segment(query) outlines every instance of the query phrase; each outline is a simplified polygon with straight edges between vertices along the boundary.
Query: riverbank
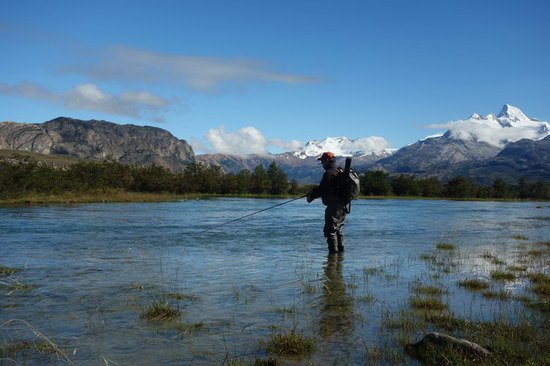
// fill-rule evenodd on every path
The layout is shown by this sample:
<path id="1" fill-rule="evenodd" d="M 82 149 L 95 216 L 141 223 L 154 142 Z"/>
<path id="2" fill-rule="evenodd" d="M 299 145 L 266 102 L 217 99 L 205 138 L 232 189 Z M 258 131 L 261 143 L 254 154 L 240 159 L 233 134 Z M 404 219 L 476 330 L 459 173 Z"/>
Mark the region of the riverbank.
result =
<path id="1" fill-rule="evenodd" d="M 278 195 L 260 194 L 256 195 L 252 194 L 209 194 L 193 193 L 187 194 L 135 192 L 120 190 L 100 190 L 91 192 L 79 193 L 68 192 L 60 194 L 33 194 L 7 198 L 0 198 L 0 206 L 25 205 L 56 204 L 97 203 L 105 203 L 110 202 L 114 203 L 133 202 L 164 202 L 195 199 L 205 199 L 217 197 L 243 198 L 260 199 L 289 199 L 298 198 L 302 195 Z M 360 196 L 358 200 L 428 200 L 463 201 L 486 202 L 537 202 L 545 200 L 530 200 L 494 198 L 459 198 L 437 197 L 395 196 Z"/>
<path id="2" fill-rule="evenodd" d="M 122 202 L 155 202 L 176 201 L 186 199 L 195 199 L 201 195 L 179 195 L 168 193 L 150 193 L 134 192 L 114 190 L 80 193 L 75 193 L 69 192 L 61 194 L 36 194 L 10 198 L 0 199 L 0 206 L 22 205 L 57 204 L 89 203 Z"/>

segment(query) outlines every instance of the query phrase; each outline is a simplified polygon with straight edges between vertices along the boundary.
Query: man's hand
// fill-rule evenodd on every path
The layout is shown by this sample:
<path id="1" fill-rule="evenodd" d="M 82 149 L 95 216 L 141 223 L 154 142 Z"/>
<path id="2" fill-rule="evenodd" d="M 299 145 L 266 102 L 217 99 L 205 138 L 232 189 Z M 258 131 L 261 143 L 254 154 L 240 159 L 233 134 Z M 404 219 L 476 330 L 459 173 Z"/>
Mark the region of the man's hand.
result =
<path id="1" fill-rule="evenodd" d="M 308 203 L 311 203 L 314 199 L 311 194 L 312 193 L 308 194 L 306 198 Z"/>

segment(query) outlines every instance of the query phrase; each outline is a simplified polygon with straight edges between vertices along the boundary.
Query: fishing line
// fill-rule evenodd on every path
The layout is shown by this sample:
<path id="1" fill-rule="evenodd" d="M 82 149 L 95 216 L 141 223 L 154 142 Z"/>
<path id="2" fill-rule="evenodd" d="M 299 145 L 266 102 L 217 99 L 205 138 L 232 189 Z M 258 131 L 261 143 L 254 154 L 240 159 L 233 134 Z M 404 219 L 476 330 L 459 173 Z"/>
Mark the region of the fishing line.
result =
<path id="1" fill-rule="evenodd" d="M 280 206 L 284 205 L 297 200 L 300 199 L 307 197 L 307 193 L 306 195 L 289 200 L 272 206 L 252 213 L 243 216 L 223 223 L 214 225 L 206 228 L 199 232 L 199 234 L 210 230 L 219 227 L 232 223 L 257 214 L 274 208 Z"/>

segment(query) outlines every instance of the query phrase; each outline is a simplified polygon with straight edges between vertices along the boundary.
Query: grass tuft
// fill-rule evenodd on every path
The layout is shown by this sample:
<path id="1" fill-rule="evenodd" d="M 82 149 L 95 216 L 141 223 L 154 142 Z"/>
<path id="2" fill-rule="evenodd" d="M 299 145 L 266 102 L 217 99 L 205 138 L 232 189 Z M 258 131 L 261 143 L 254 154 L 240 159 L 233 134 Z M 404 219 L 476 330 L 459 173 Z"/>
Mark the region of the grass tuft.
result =
<path id="1" fill-rule="evenodd" d="M 23 341 L 18 342 L 13 342 L 0 346 L 0 357 L 7 357 L 28 356 L 34 353 L 38 353 L 42 355 L 51 354 L 58 354 L 57 349 L 49 343 L 45 341 L 35 342 Z"/>
<path id="2" fill-rule="evenodd" d="M 459 281 L 458 284 L 461 287 L 471 290 L 475 291 L 482 290 L 489 288 L 489 284 L 487 281 L 479 279 L 464 279 L 466 280 Z"/>
<path id="3" fill-rule="evenodd" d="M 412 287 L 412 291 L 418 294 L 421 294 L 431 296 L 439 296 L 448 293 L 448 290 L 440 287 L 428 285 L 417 285 Z"/>
<path id="4" fill-rule="evenodd" d="M 507 291 L 495 291 L 487 290 L 482 293 L 482 296 L 489 299 L 497 299 L 503 301 L 510 300 L 511 298 L 511 294 Z"/>
<path id="5" fill-rule="evenodd" d="M 529 239 L 525 236 L 521 235 L 514 235 L 513 234 L 512 239 L 520 241 L 525 241 Z"/>
<path id="6" fill-rule="evenodd" d="M 516 275 L 512 272 L 507 271 L 495 270 L 490 273 L 490 277 L 494 280 L 499 281 L 511 281 L 516 279 Z"/>
<path id="7" fill-rule="evenodd" d="M 290 331 L 292 332 L 271 335 L 267 341 L 262 342 L 264 345 L 268 353 L 280 355 L 305 356 L 314 352 L 316 343 L 315 338 L 304 337 L 302 333 L 298 333 L 295 331 Z"/>
<path id="8" fill-rule="evenodd" d="M 527 252 L 530 256 L 537 257 L 541 256 L 546 253 L 545 252 L 544 250 L 534 249 L 532 250 L 530 250 Z"/>
<path id="9" fill-rule="evenodd" d="M 550 275 L 543 273 L 537 272 L 527 273 L 527 278 L 534 284 L 550 284 Z"/>
<path id="10" fill-rule="evenodd" d="M 525 272 L 527 270 L 527 266 L 513 265 L 511 265 L 507 267 L 507 270 L 513 272 Z"/>
<path id="11" fill-rule="evenodd" d="M 168 293 L 167 292 L 166 297 L 180 301 L 185 300 L 194 302 L 199 300 L 199 297 L 195 296 L 196 295 L 177 293 L 179 292 L 171 292 L 173 293 Z"/>
<path id="12" fill-rule="evenodd" d="M 0 265 L 0 275 L 3 276 L 7 276 L 12 275 L 19 272 L 20 270 L 21 269 L 6 266 L 2 265 Z"/>
<path id="13" fill-rule="evenodd" d="M 417 296 L 412 296 L 409 300 L 410 304 L 413 309 L 432 310 L 443 310 L 447 308 L 447 304 L 443 303 L 440 299 L 429 297 L 430 298 L 425 298 Z"/>
<path id="14" fill-rule="evenodd" d="M 454 244 L 447 242 L 441 242 L 436 244 L 436 249 L 441 250 L 453 250 L 456 248 Z"/>
<path id="15" fill-rule="evenodd" d="M 165 300 L 157 301 L 156 300 L 144 310 L 141 315 L 141 318 L 150 321 L 168 321 L 177 319 L 180 315 L 180 310 L 172 306 L 169 302 Z"/>

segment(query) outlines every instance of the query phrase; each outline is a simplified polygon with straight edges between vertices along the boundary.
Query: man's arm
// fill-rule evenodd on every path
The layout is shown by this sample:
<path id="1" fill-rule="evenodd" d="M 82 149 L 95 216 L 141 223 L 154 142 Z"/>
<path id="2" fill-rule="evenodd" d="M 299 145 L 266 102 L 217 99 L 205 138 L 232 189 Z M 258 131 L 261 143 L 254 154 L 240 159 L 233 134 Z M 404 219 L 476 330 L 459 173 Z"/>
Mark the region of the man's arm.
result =
<path id="1" fill-rule="evenodd" d="M 325 172 L 322 179 L 320 183 L 317 187 L 313 188 L 311 192 L 307 195 L 307 202 L 309 203 L 313 201 L 315 199 L 327 194 L 331 186 L 331 181 L 333 177 L 327 172 Z"/>

